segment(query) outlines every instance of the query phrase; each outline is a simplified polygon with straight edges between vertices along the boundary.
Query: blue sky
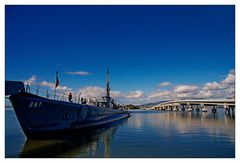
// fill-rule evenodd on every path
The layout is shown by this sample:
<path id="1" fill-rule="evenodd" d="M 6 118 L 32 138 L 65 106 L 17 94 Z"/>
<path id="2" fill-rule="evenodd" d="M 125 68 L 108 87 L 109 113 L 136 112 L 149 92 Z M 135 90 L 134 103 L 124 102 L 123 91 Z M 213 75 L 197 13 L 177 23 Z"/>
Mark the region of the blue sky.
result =
<path id="1" fill-rule="evenodd" d="M 141 103 L 163 99 L 161 95 L 169 91 L 172 98 L 172 93 L 178 93 L 178 88 L 186 89 L 182 93 L 190 93 L 196 91 L 194 95 L 200 95 L 202 90 L 206 92 L 205 86 L 211 82 L 210 86 L 218 89 L 208 89 L 209 98 L 219 90 L 226 92 L 233 88 L 233 78 L 235 66 L 235 24 L 234 20 L 235 11 L 234 6 L 227 6 L 6 6 L 6 57 L 5 64 L 7 80 L 20 80 L 24 81 L 34 79 L 34 84 L 49 87 L 55 82 L 55 70 L 59 71 L 60 85 L 72 88 L 74 92 L 83 91 L 100 93 L 105 84 L 105 74 L 108 66 L 110 70 L 110 85 L 116 96 L 122 102 Z M 154 94 L 159 94 L 158 98 L 151 101 L 148 97 Z M 218 97 L 225 97 L 230 95 L 222 92 Z M 164 82 L 168 82 L 163 86 L 158 85 Z M 226 87 L 225 79 L 230 84 Z"/>

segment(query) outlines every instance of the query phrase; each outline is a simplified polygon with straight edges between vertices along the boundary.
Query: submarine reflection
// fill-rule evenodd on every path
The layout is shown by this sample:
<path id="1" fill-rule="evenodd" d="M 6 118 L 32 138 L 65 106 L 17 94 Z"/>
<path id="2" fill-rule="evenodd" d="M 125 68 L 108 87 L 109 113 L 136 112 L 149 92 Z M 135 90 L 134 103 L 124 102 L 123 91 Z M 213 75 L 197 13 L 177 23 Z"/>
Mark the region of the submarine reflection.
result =
<path id="1" fill-rule="evenodd" d="M 20 153 L 20 157 L 25 158 L 48 158 L 53 157 L 53 158 L 76 157 L 84 157 L 88 158 L 99 157 L 110 157 L 110 144 L 116 133 L 118 128 L 126 123 L 127 123 L 128 119 L 124 119 L 102 127 L 91 130 L 84 131 L 84 133 L 73 134 L 69 135 L 64 135 L 60 137 L 49 138 L 45 139 L 27 139 Z"/>

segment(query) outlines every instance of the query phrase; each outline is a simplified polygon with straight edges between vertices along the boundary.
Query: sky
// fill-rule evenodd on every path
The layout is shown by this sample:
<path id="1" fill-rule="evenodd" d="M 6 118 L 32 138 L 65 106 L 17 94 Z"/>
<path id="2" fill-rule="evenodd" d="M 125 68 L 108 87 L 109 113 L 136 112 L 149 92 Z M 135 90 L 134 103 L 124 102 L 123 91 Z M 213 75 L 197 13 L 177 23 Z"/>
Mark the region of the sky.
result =
<path id="1" fill-rule="evenodd" d="M 53 90 L 55 85 L 56 71 L 58 71 L 60 85 L 56 91 L 60 93 L 70 90 L 76 95 L 80 92 L 87 97 L 99 97 L 104 95 L 107 67 L 110 71 L 110 79 L 111 95 L 120 103 L 131 104 L 140 104 L 165 100 L 188 98 L 230 98 L 235 96 L 235 6 L 160 6 L 103 6 L 10 6 L 5 7 L 5 80 L 32 81 L 32 88 L 39 86 L 43 88 Z"/>

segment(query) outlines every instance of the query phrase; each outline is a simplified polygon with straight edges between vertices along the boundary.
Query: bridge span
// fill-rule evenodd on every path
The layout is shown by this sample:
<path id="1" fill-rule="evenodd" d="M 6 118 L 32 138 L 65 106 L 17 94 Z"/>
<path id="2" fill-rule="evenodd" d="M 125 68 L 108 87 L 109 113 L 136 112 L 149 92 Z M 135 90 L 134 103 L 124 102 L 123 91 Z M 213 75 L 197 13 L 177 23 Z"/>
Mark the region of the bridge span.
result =
<path id="1" fill-rule="evenodd" d="M 153 107 L 155 111 L 156 110 L 160 110 L 175 111 L 181 110 L 182 111 L 194 111 L 194 109 L 197 111 L 201 111 L 205 112 L 209 111 L 210 108 L 212 112 L 215 113 L 217 112 L 217 108 L 224 108 L 226 112 L 230 114 L 230 110 L 232 110 L 232 113 L 234 113 L 235 105 L 235 100 L 233 99 L 223 99 L 207 100 L 199 99 L 196 99 L 192 100 L 176 100 L 164 102 L 157 105 Z"/>

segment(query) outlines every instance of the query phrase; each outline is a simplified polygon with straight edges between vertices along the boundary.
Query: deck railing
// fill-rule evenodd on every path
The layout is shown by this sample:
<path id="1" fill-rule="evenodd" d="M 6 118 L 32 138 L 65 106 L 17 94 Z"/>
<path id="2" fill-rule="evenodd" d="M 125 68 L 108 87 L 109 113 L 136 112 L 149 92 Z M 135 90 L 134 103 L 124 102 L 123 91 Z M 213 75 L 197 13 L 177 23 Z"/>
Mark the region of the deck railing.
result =
<path id="1" fill-rule="evenodd" d="M 46 88 L 41 87 L 38 85 L 34 85 L 24 84 L 25 86 L 25 91 L 29 93 L 37 95 L 48 99 L 52 99 L 60 101 L 71 102 L 68 99 L 68 94 L 70 90 L 66 90 L 62 91 L 61 92 L 60 94 L 58 90 L 56 90 L 56 94 L 54 96 L 54 90 L 44 89 Z M 97 102 L 100 102 L 96 99 L 98 98 L 92 98 L 88 97 L 81 98 L 81 93 L 77 94 L 79 95 L 72 95 L 72 103 L 83 104 L 93 105 L 97 105 Z M 119 105 L 118 107 L 122 110 L 126 110 L 126 107 L 123 105 Z"/>
<path id="2" fill-rule="evenodd" d="M 25 91 L 29 93 L 34 94 L 39 96 L 44 97 L 48 99 L 53 99 L 61 101 L 69 101 L 68 98 L 68 92 L 71 90 L 60 91 L 56 90 L 56 94 L 54 94 L 54 90 L 46 89 L 42 87 L 41 87 L 38 85 L 31 85 L 25 84 Z M 71 99 L 73 103 L 78 103 L 78 104 L 91 98 L 82 98 L 80 97 L 81 93 L 77 94 L 79 95 L 72 95 L 72 99 Z M 93 99 L 92 97 L 91 99 Z"/>

